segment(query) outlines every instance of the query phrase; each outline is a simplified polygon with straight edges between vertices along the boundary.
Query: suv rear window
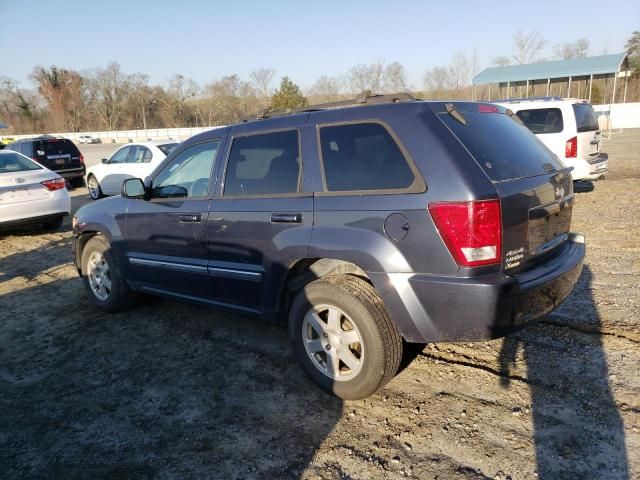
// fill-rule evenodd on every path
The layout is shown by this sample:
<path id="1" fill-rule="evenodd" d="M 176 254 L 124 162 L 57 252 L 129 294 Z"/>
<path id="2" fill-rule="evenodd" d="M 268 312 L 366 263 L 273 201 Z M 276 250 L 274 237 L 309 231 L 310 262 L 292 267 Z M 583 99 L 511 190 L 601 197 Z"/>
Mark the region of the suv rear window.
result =
<path id="1" fill-rule="evenodd" d="M 595 112 L 590 104 L 582 103 L 572 105 L 576 119 L 577 132 L 586 132 L 599 130 L 599 126 Z"/>
<path id="2" fill-rule="evenodd" d="M 565 168 L 552 152 L 525 127 L 503 113 L 483 113 L 475 111 L 459 110 L 466 121 L 466 125 L 462 123 L 447 113 L 438 113 L 439 118 L 455 135 L 459 140 L 469 151 L 490 179 L 494 181 L 499 181 L 536 176 Z"/>
<path id="3" fill-rule="evenodd" d="M 359 191 L 408 189 L 414 182 L 415 177 L 406 159 L 398 145 L 383 125 L 375 123 L 362 123 L 320 127 L 320 139 L 326 187 L 328 191 Z"/>
<path id="4" fill-rule="evenodd" d="M 68 154 L 72 156 L 79 156 L 79 151 L 73 142 L 67 139 L 50 139 L 46 140 L 39 140 L 34 142 L 35 154 L 37 156 L 61 155 Z"/>
<path id="5" fill-rule="evenodd" d="M 527 128 L 536 134 L 557 133 L 561 132 L 563 129 L 563 120 L 561 110 L 558 108 L 545 108 L 543 109 L 537 109 L 519 110 L 516 114 L 523 122 Z"/>

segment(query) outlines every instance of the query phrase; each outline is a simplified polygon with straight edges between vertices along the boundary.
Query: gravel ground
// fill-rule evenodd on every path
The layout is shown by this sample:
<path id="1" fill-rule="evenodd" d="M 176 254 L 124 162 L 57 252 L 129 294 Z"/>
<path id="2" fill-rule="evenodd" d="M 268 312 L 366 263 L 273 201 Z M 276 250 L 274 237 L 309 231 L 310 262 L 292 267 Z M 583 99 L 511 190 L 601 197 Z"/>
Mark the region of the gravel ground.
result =
<path id="1" fill-rule="evenodd" d="M 578 287 L 557 313 L 507 339 L 473 344 L 440 344 L 410 351 L 406 368 L 379 394 L 362 401 L 342 402 L 321 392 L 304 376 L 292 355 L 284 328 L 233 314 L 151 298 L 132 311 L 115 315 L 102 314 L 89 305 L 71 262 L 69 220 L 59 232 L 13 231 L 0 236 L 0 478 L 279 478 L 560 479 L 640 479 L 640 279 L 640 131 L 616 134 L 604 147 L 610 154 L 610 175 L 591 192 L 578 194 L 572 230 L 586 234 L 589 254 Z M 74 208 L 88 201 L 86 190 L 73 192 Z"/>

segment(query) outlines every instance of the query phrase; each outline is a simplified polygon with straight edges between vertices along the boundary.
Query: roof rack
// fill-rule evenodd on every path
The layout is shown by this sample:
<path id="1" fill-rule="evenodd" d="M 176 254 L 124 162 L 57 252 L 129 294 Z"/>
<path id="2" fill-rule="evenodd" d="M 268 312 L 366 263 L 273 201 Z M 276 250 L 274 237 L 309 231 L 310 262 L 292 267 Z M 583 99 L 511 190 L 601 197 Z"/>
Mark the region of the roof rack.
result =
<path id="1" fill-rule="evenodd" d="M 365 90 L 353 99 L 307 106 L 293 109 L 267 109 L 260 111 L 255 118 L 251 117 L 243 120 L 245 122 L 251 121 L 256 119 L 261 120 L 281 116 L 300 113 L 320 111 L 355 106 L 392 103 L 396 103 L 418 101 L 418 99 L 408 93 L 382 94 L 374 94 L 369 90 Z"/>

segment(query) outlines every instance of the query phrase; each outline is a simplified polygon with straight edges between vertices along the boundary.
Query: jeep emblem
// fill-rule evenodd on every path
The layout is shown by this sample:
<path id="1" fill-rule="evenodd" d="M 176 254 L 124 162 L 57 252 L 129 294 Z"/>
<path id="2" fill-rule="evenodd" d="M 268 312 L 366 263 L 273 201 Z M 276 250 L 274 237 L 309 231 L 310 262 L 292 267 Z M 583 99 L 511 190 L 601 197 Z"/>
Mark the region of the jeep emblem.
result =
<path id="1" fill-rule="evenodd" d="M 20 177 L 18 177 L 14 179 L 14 182 L 17 184 L 21 184 L 25 182 L 25 179 Z"/>

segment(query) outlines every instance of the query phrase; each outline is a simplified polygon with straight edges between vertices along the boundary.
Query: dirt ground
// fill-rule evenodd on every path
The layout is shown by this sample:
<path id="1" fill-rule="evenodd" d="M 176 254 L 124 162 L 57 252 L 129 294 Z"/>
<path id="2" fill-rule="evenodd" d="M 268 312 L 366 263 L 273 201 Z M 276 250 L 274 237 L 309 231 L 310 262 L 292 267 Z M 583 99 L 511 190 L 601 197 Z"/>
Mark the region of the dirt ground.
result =
<path id="1" fill-rule="evenodd" d="M 0 236 L 0 478 L 238 478 L 371 479 L 376 478 L 463 479 L 640 479 L 640 130 L 615 134 L 603 147 L 610 153 L 610 175 L 591 192 L 578 194 L 572 230 L 586 234 L 589 254 L 578 287 L 557 313 L 505 340 L 471 344 L 437 344 L 413 351 L 413 361 L 379 394 L 362 401 L 342 402 L 319 391 L 304 375 L 293 357 L 284 328 L 237 315 L 152 298 L 130 312 L 114 315 L 100 313 L 89 304 L 72 265 L 69 219 L 59 232 L 13 231 Z M 75 191 L 74 208 L 88 201 L 86 192 Z"/>

